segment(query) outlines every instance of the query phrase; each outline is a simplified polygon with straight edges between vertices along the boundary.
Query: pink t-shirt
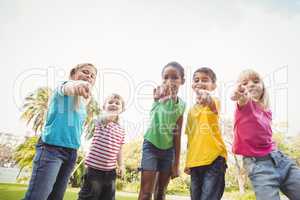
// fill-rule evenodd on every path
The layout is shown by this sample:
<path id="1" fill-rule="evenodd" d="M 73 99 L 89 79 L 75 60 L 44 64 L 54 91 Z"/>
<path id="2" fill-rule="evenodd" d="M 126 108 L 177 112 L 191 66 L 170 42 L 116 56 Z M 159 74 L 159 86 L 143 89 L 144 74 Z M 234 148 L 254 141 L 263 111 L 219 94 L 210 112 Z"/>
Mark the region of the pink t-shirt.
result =
<path id="1" fill-rule="evenodd" d="M 276 149 L 276 146 L 272 139 L 272 131 L 271 126 L 272 118 L 272 114 L 270 110 L 265 110 L 256 103 L 250 100 L 247 104 L 241 107 L 237 105 L 235 113 L 234 128 L 234 135 L 233 148 L 232 146 L 233 153 L 238 154 L 245 156 L 249 156 L 258 157 L 264 156 L 271 152 L 271 151 Z"/>

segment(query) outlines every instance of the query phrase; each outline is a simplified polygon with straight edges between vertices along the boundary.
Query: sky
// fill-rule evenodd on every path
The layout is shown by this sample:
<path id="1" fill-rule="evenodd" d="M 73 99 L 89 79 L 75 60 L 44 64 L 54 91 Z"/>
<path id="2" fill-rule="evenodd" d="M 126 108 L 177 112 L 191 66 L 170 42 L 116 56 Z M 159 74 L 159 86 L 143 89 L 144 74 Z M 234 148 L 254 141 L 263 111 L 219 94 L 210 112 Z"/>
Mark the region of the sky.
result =
<path id="1" fill-rule="evenodd" d="M 146 129 L 152 100 L 151 94 L 154 86 L 161 82 L 161 70 L 169 61 L 177 61 L 185 67 L 186 83 L 181 87 L 179 95 L 187 102 L 188 108 L 193 102 L 193 94 L 191 88 L 191 78 L 193 71 L 200 67 L 210 67 L 217 73 L 218 85 L 216 94 L 222 101 L 222 118 L 233 118 L 233 103 L 228 99 L 235 81 L 242 70 L 250 68 L 256 70 L 263 76 L 271 97 L 274 124 L 288 124 L 280 130 L 290 135 L 300 133 L 298 112 L 298 104 L 300 100 L 298 79 L 300 62 L 299 56 L 300 40 L 300 0 L 280 0 L 266 1 L 262 0 L 244 1 L 177 1 L 93 1 L 47 1 L 30 0 L 26 1 L 0 0 L 0 64 L 2 71 L 0 88 L 2 92 L 0 121 L 0 131 L 20 135 L 30 134 L 30 129 L 20 118 L 25 97 L 39 87 L 46 86 L 53 88 L 61 81 L 66 80 L 70 69 L 78 63 L 87 62 L 95 63 L 99 71 L 94 91 L 95 96 L 101 104 L 106 95 L 114 92 L 122 95 L 126 102 L 126 111 L 121 115 L 128 132 L 128 138 L 134 138 L 142 135 Z"/>

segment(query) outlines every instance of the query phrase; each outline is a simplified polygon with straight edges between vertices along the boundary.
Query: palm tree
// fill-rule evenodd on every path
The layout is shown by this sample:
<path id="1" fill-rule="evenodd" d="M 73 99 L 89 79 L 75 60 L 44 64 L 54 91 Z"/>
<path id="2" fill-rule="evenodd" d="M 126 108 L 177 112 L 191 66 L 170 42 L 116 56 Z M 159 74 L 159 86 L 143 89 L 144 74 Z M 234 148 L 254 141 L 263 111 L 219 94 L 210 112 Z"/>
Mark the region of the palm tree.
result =
<path id="1" fill-rule="evenodd" d="M 20 168 L 20 170 L 17 176 L 17 178 L 18 178 L 24 168 L 31 168 L 33 159 L 35 154 L 35 144 L 37 143 L 38 139 L 37 135 L 32 137 L 28 137 L 26 138 L 24 143 L 20 144 L 16 149 L 13 156 L 14 158 L 14 159 Z"/>
<path id="2" fill-rule="evenodd" d="M 85 131 L 84 131 L 86 134 L 86 139 L 90 139 L 92 137 L 94 128 L 95 126 L 94 122 L 94 118 L 100 114 L 101 110 L 97 101 L 96 101 L 93 97 L 87 106 L 87 117 L 84 124 Z"/>
<path id="3" fill-rule="evenodd" d="M 32 124 L 32 128 L 35 132 L 36 134 L 41 131 L 44 125 L 45 120 L 48 109 L 48 102 L 51 97 L 52 93 L 52 89 L 45 87 L 41 87 L 36 90 L 36 91 L 25 98 L 25 102 L 23 106 L 23 111 L 21 115 L 21 119 L 25 120 L 28 126 L 31 122 Z M 87 106 L 87 117 L 84 126 L 85 131 L 88 135 L 92 134 L 93 128 L 94 130 L 94 125 L 93 120 L 95 116 L 99 115 L 101 110 L 100 110 L 98 102 L 92 97 L 92 99 L 91 100 Z"/>
<path id="4" fill-rule="evenodd" d="M 93 136 L 93 132 L 95 127 L 94 118 L 100 114 L 101 110 L 97 101 L 96 101 L 93 97 L 87 106 L 87 117 L 84 124 L 85 139 L 88 140 Z M 84 157 L 83 152 L 79 151 L 77 160 L 76 165 L 71 175 L 70 180 L 71 185 L 75 187 L 80 185 L 81 178 L 81 174 L 82 176 L 84 172 Z"/>
<path id="5" fill-rule="evenodd" d="M 25 120 L 28 126 L 31 122 L 32 124 L 32 128 L 36 134 L 41 131 L 44 125 L 46 115 L 48 108 L 48 102 L 50 97 L 52 93 L 52 89 L 45 87 L 41 87 L 36 90 L 36 91 L 25 98 L 25 102 L 23 106 L 23 112 L 21 115 L 21 119 Z"/>
<path id="6" fill-rule="evenodd" d="M 19 174 L 21 173 L 22 169 L 27 168 L 31 168 L 31 164 L 35 154 L 35 149 L 34 147 L 38 140 L 37 133 L 41 132 L 44 125 L 46 116 L 48 109 L 48 102 L 51 97 L 52 93 L 53 93 L 51 89 L 46 87 L 41 87 L 27 97 L 25 98 L 25 102 L 23 106 L 23 111 L 21 115 L 21 119 L 25 120 L 27 123 L 27 125 L 32 124 L 32 128 L 35 132 L 35 137 L 27 138 L 24 143 L 18 146 L 14 157 L 16 161 L 20 168 Z M 87 116 L 86 120 L 84 124 L 84 130 L 86 133 L 86 135 L 92 135 L 94 127 L 94 120 L 93 122 L 94 117 L 100 114 L 100 109 L 97 101 L 93 97 L 90 102 L 87 106 Z M 76 168 L 81 169 L 78 165 Z M 78 164 L 80 165 L 83 163 L 81 162 Z"/>

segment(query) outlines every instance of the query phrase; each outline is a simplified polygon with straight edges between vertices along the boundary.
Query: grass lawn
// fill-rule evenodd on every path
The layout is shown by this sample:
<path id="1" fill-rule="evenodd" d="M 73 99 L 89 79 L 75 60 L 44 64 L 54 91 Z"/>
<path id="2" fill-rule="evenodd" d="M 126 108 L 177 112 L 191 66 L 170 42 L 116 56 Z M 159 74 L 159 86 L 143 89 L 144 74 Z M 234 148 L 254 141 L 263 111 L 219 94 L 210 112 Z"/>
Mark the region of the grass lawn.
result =
<path id="1" fill-rule="evenodd" d="M 17 184 L 10 184 L 0 183 L 0 200 L 19 200 L 23 198 L 27 188 L 27 185 Z M 255 196 L 253 191 L 247 191 L 245 194 L 241 195 L 237 191 L 234 191 L 230 192 L 225 192 L 223 198 L 221 199 L 226 200 L 255 200 Z M 64 200 L 77 200 L 79 188 L 68 188 L 65 195 Z M 119 200 L 136 200 L 137 198 L 137 194 L 131 193 L 121 192 L 117 192 L 116 199 Z M 185 198 L 180 198 L 180 196 L 168 196 L 167 199 L 171 200 L 186 199 L 184 200 L 189 199 L 185 194 Z M 287 200 L 287 198 L 283 196 L 281 196 L 281 200 Z"/>
<path id="2" fill-rule="evenodd" d="M 0 200 L 19 200 L 23 198 L 27 188 L 27 185 L 13 184 L 6 184 L 0 183 Z M 65 195 L 64 200 L 77 200 L 78 188 L 68 188 Z M 119 200 L 135 200 L 138 198 L 136 197 L 121 196 L 117 194 L 116 199 Z"/>

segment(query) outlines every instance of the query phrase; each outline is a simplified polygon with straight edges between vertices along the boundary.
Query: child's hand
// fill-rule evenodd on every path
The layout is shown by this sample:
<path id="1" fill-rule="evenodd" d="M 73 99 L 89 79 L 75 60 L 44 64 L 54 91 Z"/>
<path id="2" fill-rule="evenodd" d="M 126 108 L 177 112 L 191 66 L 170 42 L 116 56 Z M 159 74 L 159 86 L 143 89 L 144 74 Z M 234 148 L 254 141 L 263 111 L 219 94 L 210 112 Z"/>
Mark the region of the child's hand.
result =
<path id="1" fill-rule="evenodd" d="M 160 100 L 161 101 L 167 101 L 165 100 L 169 99 L 170 94 L 170 90 L 168 86 L 166 85 L 162 85 L 160 86 L 159 86 L 155 88 L 153 94 L 155 102 L 156 101 Z"/>
<path id="2" fill-rule="evenodd" d="M 169 92 L 170 90 L 169 94 L 170 92 L 170 97 L 175 101 L 177 101 L 177 97 L 178 89 L 176 86 L 177 85 L 172 85 L 172 83 L 169 87 Z"/>
<path id="3" fill-rule="evenodd" d="M 208 91 L 204 90 L 197 90 L 196 93 L 197 95 L 196 102 L 201 105 L 204 106 L 210 105 L 212 101 L 212 98 Z"/>
<path id="4" fill-rule="evenodd" d="M 247 93 L 245 88 L 240 84 L 239 84 L 234 91 L 234 92 L 231 98 L 233 101 L 239 101 L 239 100 L 247 98 Z"/>
<path id="5" fill-rule="evenodd" d="M 103 125 L 104 126 L 106 126 L 109 122 L 113 121 L 114 118 L 118 116 L 118 114 L 112 113 L 103 113 L 98 117 L 97 122 Z"/>
<path id="6" fill-rule="evenodd" d="M 125 167 L 123 166 L 119 167 L 116 169 L 117 176 L 121 178 L 121 180 L 124 176 L 125 172 Z"/>
<path id="7" fill-rule="evenodd" d="M 171 179 L 173 179 L 177 177 L 179 177 L 180 173 L 179 171 L 179 167 L 177 165 L 173 165 L 171 171 Z"/>
<path id="8" fill-rule="evenodd" d="M 184 170 L 184 172 L 188 175 L 192 174 L 191 173 L 191 172 L 190 168 L 185 167 Z"/>
<path id="9" fill-rule="evenodd" d="M 157 101 L 160 99 L 162 92 L 163 88 L 162 90 L 161 86 L 156 86 L 158 87 L 154 88 L 153 95 L 154 100 Z"/>
<path id="10" fill-rule="evenodd" d="M 91 86 L 88 82 L 82 81 L 74 87 L 75 93 L 75 95 L 85 97 L 83 98 L 88 99 L 91 95 Z"/>

